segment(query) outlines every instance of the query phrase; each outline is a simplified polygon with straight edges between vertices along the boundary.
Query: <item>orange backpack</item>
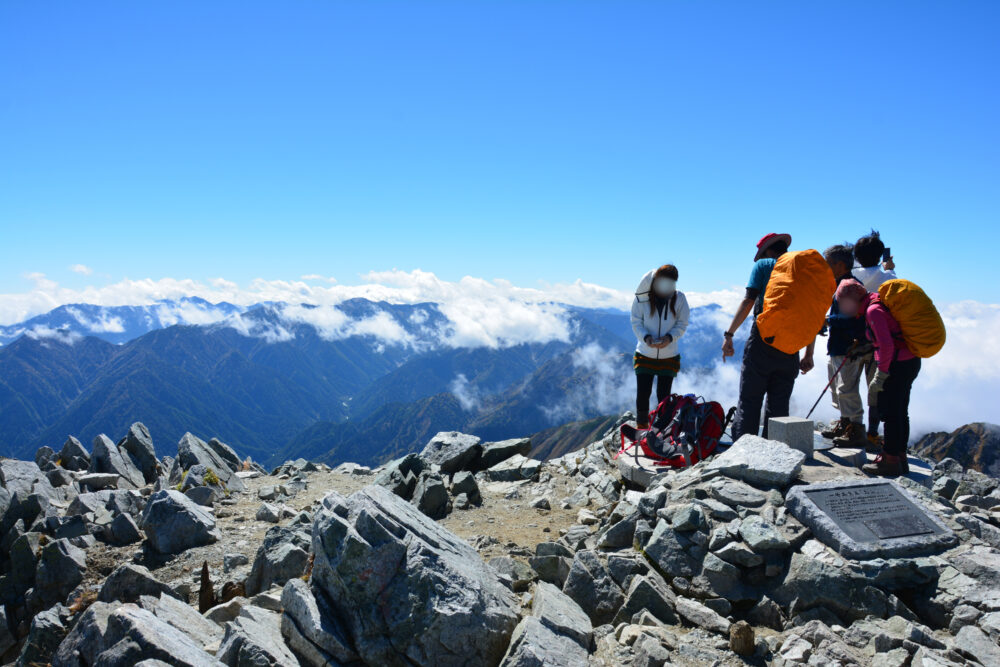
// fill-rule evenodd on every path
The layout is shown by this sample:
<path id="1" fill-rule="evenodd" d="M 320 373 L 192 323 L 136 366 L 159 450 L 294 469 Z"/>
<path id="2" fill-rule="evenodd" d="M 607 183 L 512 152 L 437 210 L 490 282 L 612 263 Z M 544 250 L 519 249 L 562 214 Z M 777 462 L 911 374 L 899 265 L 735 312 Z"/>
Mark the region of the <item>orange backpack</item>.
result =
<path id="1" fill-rule="evenodd" d="M 917 357 L 928 358 L 933 356 L 942 349 L 946 339 L 945 325 L 938 311 L 931 300 L 920 287 L 909 281 L 894 278 L 882 284 L 878 291 L 881 302 L 889 311 L 899 324 L 906 347 Z"/>
<path id="2" fill-rule="evenodd" d="M 836 282 L 828 263 L 818 251 L 810 250 L 787 252 L 777 259 L 765 291 L 763 307 L 755 322 L 764 341 L 773 347 L 788 354 L 794 354 L 811 343 L 822 329 L 836 288 Z"/>

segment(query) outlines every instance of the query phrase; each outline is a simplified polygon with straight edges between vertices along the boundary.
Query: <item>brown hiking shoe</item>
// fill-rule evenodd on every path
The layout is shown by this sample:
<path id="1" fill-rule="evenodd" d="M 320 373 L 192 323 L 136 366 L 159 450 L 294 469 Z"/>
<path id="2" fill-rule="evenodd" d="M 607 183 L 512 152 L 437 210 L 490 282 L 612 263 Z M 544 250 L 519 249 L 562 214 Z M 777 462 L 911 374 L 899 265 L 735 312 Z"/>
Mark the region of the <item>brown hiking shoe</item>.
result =
<path id="1" fill-rule="evenodd" d="M 822 438 L 831 439 L 841 436 L 849 425 L 849 421 L 842 418 L 834 421 L 829 424 L 828 428 L 821 432 Z"/>
<path id="2" fill-rule="evenodd" d="M 850 423 L 845 430 L 843 434 L 833 439 L 835 446 L 842 447 L 866 447 L 869 443 L 864 425 L 857 423 Z"/>
<path id="3" fill-rule="evenodd" d="M 868 442 L 866 448 L 868 453 L 876 454 L 880 454 L 883 448 L 884 442 L 883 438 L 877 434 L 873 434 L 869 433 L 867 436 Z"/>
<path id="4" fill-rule="evenodd" d="M 872 464 L 867 464 L 862 467 L 862 471 L 868 475 L 886 477 L 897 477 L 904 474 L 903 457 L 886 454 L 880 454 Z"/>

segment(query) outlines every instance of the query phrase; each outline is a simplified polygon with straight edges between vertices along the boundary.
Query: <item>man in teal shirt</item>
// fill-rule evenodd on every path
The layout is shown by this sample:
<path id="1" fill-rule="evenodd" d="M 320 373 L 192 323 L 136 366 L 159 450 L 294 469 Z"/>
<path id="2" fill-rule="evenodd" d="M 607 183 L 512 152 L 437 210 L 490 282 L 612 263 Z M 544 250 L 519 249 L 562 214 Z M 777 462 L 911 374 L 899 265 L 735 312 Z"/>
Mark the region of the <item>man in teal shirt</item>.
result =
<path id="1" fill-rule="evenodd" d="M 744 349 L 741 371 L 739 400 L 733 427 L 734 441 L 745 434 L 757 435 L 760 429 L 761 410 L 766 399 L 763 436 L 768 437 L 768 421 L 774 417 L 788 416 L 790 409 L 790 398 L 798 372 L 807 372 L 813 368 L 813 344 L 808 347 L 805 356 L 800 362 L 798 353 L 788 354 L 769 345 L 760 337 L 755 321 Z M 733 336 L 752 311 L 755 319 L 762 309 L 767 285 L 778 258 L 789 250 L 791 235 L 771 233 L 762 238 L 757 245 L 758 249 L 744 298 L 729 328 L 724 335 L 723 360 L 734 355 Z"/>

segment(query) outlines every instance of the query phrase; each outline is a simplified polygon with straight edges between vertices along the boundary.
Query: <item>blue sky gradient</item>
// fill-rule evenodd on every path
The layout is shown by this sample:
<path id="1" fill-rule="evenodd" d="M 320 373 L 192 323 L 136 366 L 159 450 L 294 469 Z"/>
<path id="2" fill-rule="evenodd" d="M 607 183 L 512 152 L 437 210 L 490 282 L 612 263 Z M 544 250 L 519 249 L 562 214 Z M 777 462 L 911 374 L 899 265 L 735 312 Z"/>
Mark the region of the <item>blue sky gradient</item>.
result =
<path id="1" fill-rule="evenodd" d="M 26 292 L 36 271 L 70 287 L 129 278 L 276 279 L 319 273 L 350 284 L 366 271 L 422 268 L 450 281 L 470 275 L 528 285 L 582 280 L 628 291 L 647 268 L 670 260 L 680 267 L 682 290 L 707 291 L 745 284 L 756 239 L 769 230 L 792 232 L 796 247 L 824 247 L 877 227 L 894 249 L 900 272 L 924 285 L 935 299 L 1000 302 L 993 268 L 1000 239 L 1000 3 L 993 1 L 805 2 L 241 2 L 87 3 L 4 2 L 0 11 L 0 293 Z M 94 268 L 91 277 L 69 271 L 75 263 Z"/>

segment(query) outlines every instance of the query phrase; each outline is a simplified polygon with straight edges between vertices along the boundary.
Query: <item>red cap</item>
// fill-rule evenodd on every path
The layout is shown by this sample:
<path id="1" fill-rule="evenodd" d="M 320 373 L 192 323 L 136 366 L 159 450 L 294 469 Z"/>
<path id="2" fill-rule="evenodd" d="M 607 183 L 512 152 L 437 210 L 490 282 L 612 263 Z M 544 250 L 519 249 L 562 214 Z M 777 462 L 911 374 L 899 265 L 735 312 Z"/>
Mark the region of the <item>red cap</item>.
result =
<path id="1" fill-rule="evenodd" d="M 754 261 L 760 260 L 769 247 L 775 243 L 780 241 L 784 241 L 786 245 L 791 246 L 792 237 L 788 234 L 769 233 L 760 239 L 757 245 L 758 250 L 755 257 Z"/>

